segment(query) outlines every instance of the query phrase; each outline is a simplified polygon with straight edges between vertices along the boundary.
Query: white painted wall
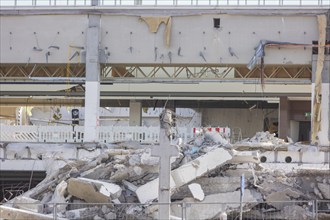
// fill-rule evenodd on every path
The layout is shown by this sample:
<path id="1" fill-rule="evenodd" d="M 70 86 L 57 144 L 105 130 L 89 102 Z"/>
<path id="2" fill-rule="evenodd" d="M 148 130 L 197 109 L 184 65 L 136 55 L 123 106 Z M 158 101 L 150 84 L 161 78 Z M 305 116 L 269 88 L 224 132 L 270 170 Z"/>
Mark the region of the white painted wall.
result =
<path id="1" fill-rule="evenodd" d="M 48 58 L 48 63 L 68 63 L 70 57 L 76 50 L 68 46 L 81 46 L 85 47 L 85 41 L 86 29 L 88 26 L 88 19 L 86 15 L 63 15 L 55 16 L 40 15 L 38 16 L 0 16 L 0 23 L 1 30 L 0 39 L 0 63 L 46 63 L 46 57 L 45 55 L 48 50 L 51 54 Z M 61 47 L 59 50 L 50 48 L 47 48 L 52 45 Z M 32 47 L 39 47 L 43 51 L 34 51 Z M 79 62 L 78 58 L 77 58 L 69 62 Z"/>
<path id="2" fill-rule="evenodd" d="M 203 117 L 202 120 L 202 126 L 218 126 L 223 127 L 227 126 L 231 128 L 237 127 L 241 129 L 242 133 L 242 137 L 245 138 L 255 136 L 256 132 L 263 131 L 264 118 L 266 111 L 259 109 L 254 109 L 250 111 L 249 109 L 223 108 L 225 109 L 209 108 L 202 110 Z M 277 113 L 277 109 L 275 112 L 267 116 L 273 118 Z"/>
<path id="3" fill-rule="evenodd" d="M 252 16 L 217 14 L 208 15 L 178 16 L 172 17 L 171 44 L 169 48 L 165 47 L 164 33 L 165 25 L 160 26 L 157 33 L 150 33 L 147 24 L 139 19 L 139 16 L 114 15 L 107 14 L 101 16 L 101 50 L 106 48 L 110 55 L 106 61 L 110 63 L 122 63 L 171 64 L 167 53 L 172 52 L 172 64 L 202 64 L 206 63 L 219 64 L 247 64 L 254 53 L 254 49 L 261 40 L 268 40 L 307 44 L 318 39 L 316 17 L 312 16 Z M 32 15 L 28 16 L 1 16 L 0 22 L 1 28 L 0 39 L 0 63 L 45 63 L 48 50 L 51 54 L 48 59 L 48 63 L 67 63 L 69 58 L 77 49 L 68 46 L 85 46 L 85 35 L 87 26 L 87 15 Z M 265 64 L 310 64 L 311 48 L 267 48 L 266 51 Z M 213 27 L 213 18 L 220 18 L 221 22 L 219 30 Z M 37 40 L 42 52 L 37 52 L 33 50 Z M 61 50 L 47 49 L 51 45 L 59 46 Z M 230 55 L 228 51 L 230 46 L 238 57 Z M 71 62 L 80 63 L 79 57 L 75 57 Z M 156 61 L 155 59 L 155 47 L 159 48 Z M 180 47 L 182 56 L 177 56 Z M 200 53 L 204 55 L 206 62 L 201 58 Z"/>

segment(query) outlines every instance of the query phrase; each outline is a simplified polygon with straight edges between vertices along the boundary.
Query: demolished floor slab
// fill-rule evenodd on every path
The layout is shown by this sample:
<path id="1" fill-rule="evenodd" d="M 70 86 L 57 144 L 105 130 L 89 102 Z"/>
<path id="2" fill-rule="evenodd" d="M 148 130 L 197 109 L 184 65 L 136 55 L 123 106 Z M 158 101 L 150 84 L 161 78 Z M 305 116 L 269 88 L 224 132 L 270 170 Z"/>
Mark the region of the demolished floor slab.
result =
<path id="1" fill-rule="evenodd" d="M 217 148 L 202 156 L 172 171 L 171 172 L 171 188 L 173 189 L 181 186 L 192 181 L 193 180 L 203 175 L 207 172 L 212 170 L 219 166 L 225 164 L 227 160 L 231 159 L 232 157 L 228 151 L 222 148 Z M 141 203 L 146 203 L 152 201 L 158 197 L 158 184 L 159 182 L 157 178 L 156 180 L 150 182 L 144 185 L 139 187 L 136 191 L 137 196 Z"/>

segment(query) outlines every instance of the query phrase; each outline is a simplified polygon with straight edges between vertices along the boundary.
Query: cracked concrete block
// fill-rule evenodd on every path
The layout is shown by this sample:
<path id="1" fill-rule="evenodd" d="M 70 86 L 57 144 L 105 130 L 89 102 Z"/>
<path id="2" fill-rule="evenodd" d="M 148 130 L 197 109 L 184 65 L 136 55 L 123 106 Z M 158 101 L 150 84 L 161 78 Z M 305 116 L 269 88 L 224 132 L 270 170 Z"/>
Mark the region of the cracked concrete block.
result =
<path id="1" fill-rule="evenodd" d="M 151 156 L 151 149 L 149 148 L 143 153 L 142 154 L 140 160 L 141 160 L 141 164 L 146 165 L 154 166 L 155 165 L 159 164 L 159 159 L 160 158 Z"/>
<path id="2" fill-rule="evenodd" d="M 122 182 L 127 188 L 133 192 L 135 192 L 136 191 L 138 187 L 131 183 L 125 180 L 122 181 Z"/>
<path id="3" fill-rule="evenodd" d="M 241 177 L 240 176 L 237 176 L 233 177 L 202 177 L 197 179 L 192 183 L 196 183 L 201 185 L 204 193 L 206 195 L 208 195 L 220 193 L 232 192 L 237 191 L 240 187 L 240 181 Z M 183 199 L 189 195 L 190 191 L 187 185 L 185 185 L 175 190 L 174 194 L 172 195 L 172 199 L 177 200 L 181 200 Z"/>
<path id="4" fill-rule="evenodd" d="M 111 212 L 110 212 L 106 214 L 105 213 L 104 218 L 107 220 L 113 220 L 117 219 L 117 215 L 115 213 Z"/>
<path id="5" fill-rule="evenodd" d="M 222 148 L 217 148 L 213 150 L 180 167 L 172 171 L 171 174 L 176 186 L 177 187 L 181 186 L 189 182 L 222 165 L 232 158 L 232 157 L 228 151 Z"/>
<path id="6" fill-rule="evenodd" d="M 110 201 L 118 198 L 121 194 L 121 187 L 115 184 L 105 182 L 101 181 L 84 178 L 72 178 L 68 180 L 68 193 L 78 198 L 85 200 L 86 202 L 95 203 L 106 203 L 110 202 Z"/>
<path id="7" fill-rule="evenodd" d="M 67 211 L 65 215 L 66 215 L 66 218 L 71 219 L 93 219 L 93 217 L 97 216 L 99 209 L 96 207 L 87 207 L 89 208 L 84 208 L 71 210 Z"/>
<path id="8" fill-rule="evenodd" d="M 234 151 L 232 159 L 227 162 L 233 164 L 244 163 L 260 163 L 259 155 L 258 152 L 254 151 Z"/>
<path id="9" fill-rule="evenodd" d="M 47 220 L 47 219 L 51 220 L 53 219 L 53 215 L 46 215 L 29 211 L 5 206 L 1 205 L 3 206 L 0 206 L 0 213 L 1 219 L 24 219 L 43 220 Z M 63 220 L 62 218 L 58 218 L 59 220 Z"/>
<path id="10" fill-rule="evenodd" d="M 273 192 L 269 194 L 266 198 L 266 202 L 274 207 L 279 210 L 281 210 L 288 205 L 284 202 L 287 201 L 291 201 L 291 198 L 295 198 L 296 199 L 300 197 L 300 194 L 290 189 L 286 189 L 283 191 Z M 278 202 L 278 201 L 282 201 L 283 202 Z"/>
<path id="11" fill-rule="evenodd" d="M 139 155 L 137 154 L 132 155 L 130 156 L 128 161 L 129 165 L 133 166 L 138 165 L 141 163 L 141 160 Z"/>
<path id="12" fill-rule="evenodd" d="M 159 180 L 159 178 L 157 178 L 141 186 L 135 191 L 140 202 L 140 203 L 144 204 L 158 198 Z M 171 189 L 176 187 L 172 177 L 170 177 L 170 185 Z"/>
<path id="13" fill-rule="evenodd" d="M 201 189 L 201 185 L 196 183 L 191 183 L 193 184 L 189 184 L 188 187 L 190 191 L 194 198 L 195 199 L 199 201 L 202 201 L 205 197 L 205 195 L 202 188 Z"/>
<path id="14" fill-rule="evenodd" d="M 325 199 L 330 199 L 330 186 L 329 184 L 319 183 L 317 185 L 322 194 Z"/>
<path id="15" fill-rule="evenodd" d="M 43 209 L 43 206 L 39 200 L 37 200 L 27 197 L 23 196 L 19 196 L 14 199 L 14 205 L 13 207 L 37 213 L 42 213 Z"/>
<path id="16" fill-rule="evenodd" d="M 95 216 L 94 216 L 93 220 L 103 220 L 105 219 L 97 215 Z"/>
<path id="17" fill-rule="evenodd" d="M 79 160 L 86 159 L 91 159 L 96 157 L 100 155 L 101 153 L 101 149 L 97 148 L 93 150 L 79 149 L 78 150 L 77 159 L 81 159 Z"/>
<path id="18" fill-rule="evenodd" d="M 172 190 L 185 184 L 190 182 L 195 179 L 216 168 L 226 163 L 226 161 L 232 158 L 228 151 L 222 148 L 217 148 L 199 157 L 192 161 L 191 161 L 172 171 L 171 170 L 170 182 L 170 186 Z M 136 192 L 138 198 L 141 203 L 145 203 L 153 200 L 158 197 L 158 190 L 159 178 L 158 178 L 146 184 L 139 187 Z"/>
<path id="19" fill-rule="evenodd" d="M 240 204 L 239 205 L 240 197 L 240 191 L 233 192 L 225 193 L 220 193 L 206 196 L 202 202 L 197 202 L 192 198 L 185 198 L 183 201 L 190 205 L 186 207 L 186 219 L 198 219 L 202 220 L 207 219 L 212 219 L 219 216 L 223 212 L 230 208 L 234 209 L 239 208 Z M 262 199 L 262 195 L 256 191 L 252 190 L 246 189 L 244 194 L 243 201 L 244 202 L 256 203 Z M 181 216 L 182 208 L 171 204 L 171 214 L 175 216 Z"/>
<path id="20" fill-rule="evenodd" d="M 105 176 L 110 174 L 111 170 L 109 168 L 105 167 L 105 164 L 101 164 L 97 166 L 84 172 L 79 175 L 82 177 L 92 179 L 99 179 L 104 177 Z"/>
<path id="21" fill-rule="evenodd" d="M 67 188 L 68 184 L 64 180 L 60 182 L 56 187 L 50 203 L 62 203 L 61 205 L 57 205 L 56 208 L 57 208 L 57 212 L 60 213 L 64 212 L 66 209 L 67 205 L 62 205 L 63 203 L 65 204 L 67 202 L 65 198 L 65 194 L 67 193 Z"/>

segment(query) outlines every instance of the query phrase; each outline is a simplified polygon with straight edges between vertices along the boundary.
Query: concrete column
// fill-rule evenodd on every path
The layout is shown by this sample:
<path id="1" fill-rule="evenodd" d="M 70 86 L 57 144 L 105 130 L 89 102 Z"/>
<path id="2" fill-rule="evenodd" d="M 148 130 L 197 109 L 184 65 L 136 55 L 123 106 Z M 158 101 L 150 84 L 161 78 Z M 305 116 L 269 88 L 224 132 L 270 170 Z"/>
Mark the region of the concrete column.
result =
<path id="1" fill-rule="evenodd" d="M 317 134 L 317 138 L 316 138 L 319 146 L 330 146 L 330 92 L 330 55 L 326 55 L 325 57 L 323 70 L 322 73 L 322 84 L 321 89 L 322 87 L 321 100 L 321 119 L 320 130 Z M 312 99 L 314 96 L 315 80 L 315 76 L 317 60 L 317 55 L 313 55 L 312 70 L 313 73 L 312 78 Z M 312 104 L 312 116 L 314 115 L 313 108 L 313 101 Z"/>
<path id="2" fill-rule="evenodd" d="M 142 124 L 142 103 L 140 101 L 130 100 L 129 118 L 129 126 L 141 126 Z"/>
<path id="3" fill-rule="evenodd" d="M 287 138 L 289 129 L 289 120 L 290 120 L 289 116 L 290 110 L 289 101 L 287 97 L 280 97 L 279 110 L 279 121 L 278 134 L 279 138 L 283 138 L 283 139 Z"/>
<path id="4" fill-rule="evenodd" d="M 87 28 L 86 49 L 86 67 L 85 100 L 85 119 L 84 138 L 84 142 L 98 142 L 99 126 L 99 118 L 100 96 L 100 74 L 99 51 L 99 43 L 100 21 L 100 15 L 89 15 L 89 27 Z"/>

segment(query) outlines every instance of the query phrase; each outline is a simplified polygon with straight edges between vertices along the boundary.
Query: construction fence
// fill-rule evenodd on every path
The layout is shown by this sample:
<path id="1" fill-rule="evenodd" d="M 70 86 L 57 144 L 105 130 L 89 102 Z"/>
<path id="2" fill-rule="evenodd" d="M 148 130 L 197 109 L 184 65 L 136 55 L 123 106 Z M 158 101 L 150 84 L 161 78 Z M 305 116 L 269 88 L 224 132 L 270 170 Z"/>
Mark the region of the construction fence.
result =
<path id="1" fill-rule="evenodd" d="M 263 219 L 280 219 L 315 220 L 330 219 L 330 200 L 313 200 L 309 201 L 285 201 L 257 202 L 231 203 L 221 202 L 223 203 L 185 202 L 165 204 L 155 203 L 148 204 L 126 203 L 54 203 L 38 204 L 24 203 L 4 204 L 0 205 L 1 220 L 6 218 L 15 216 L 15 219 L 25 219 L 31 216 L 33 220 L 33 214 L 28 216 L 28 213 L 43 213 L 37 219 L 41 218 L 58 220 L 71 219 L 87 220 L 94 219 L 144 219 L 158 219 L 158 210 L 163 206 L 170 206 L 171 214 L 170 219 L 193 220 L 206 219 L 233 220 L 240 219 L 240 207 L 242 204 L 242 219 L 256 220 Z"/>

